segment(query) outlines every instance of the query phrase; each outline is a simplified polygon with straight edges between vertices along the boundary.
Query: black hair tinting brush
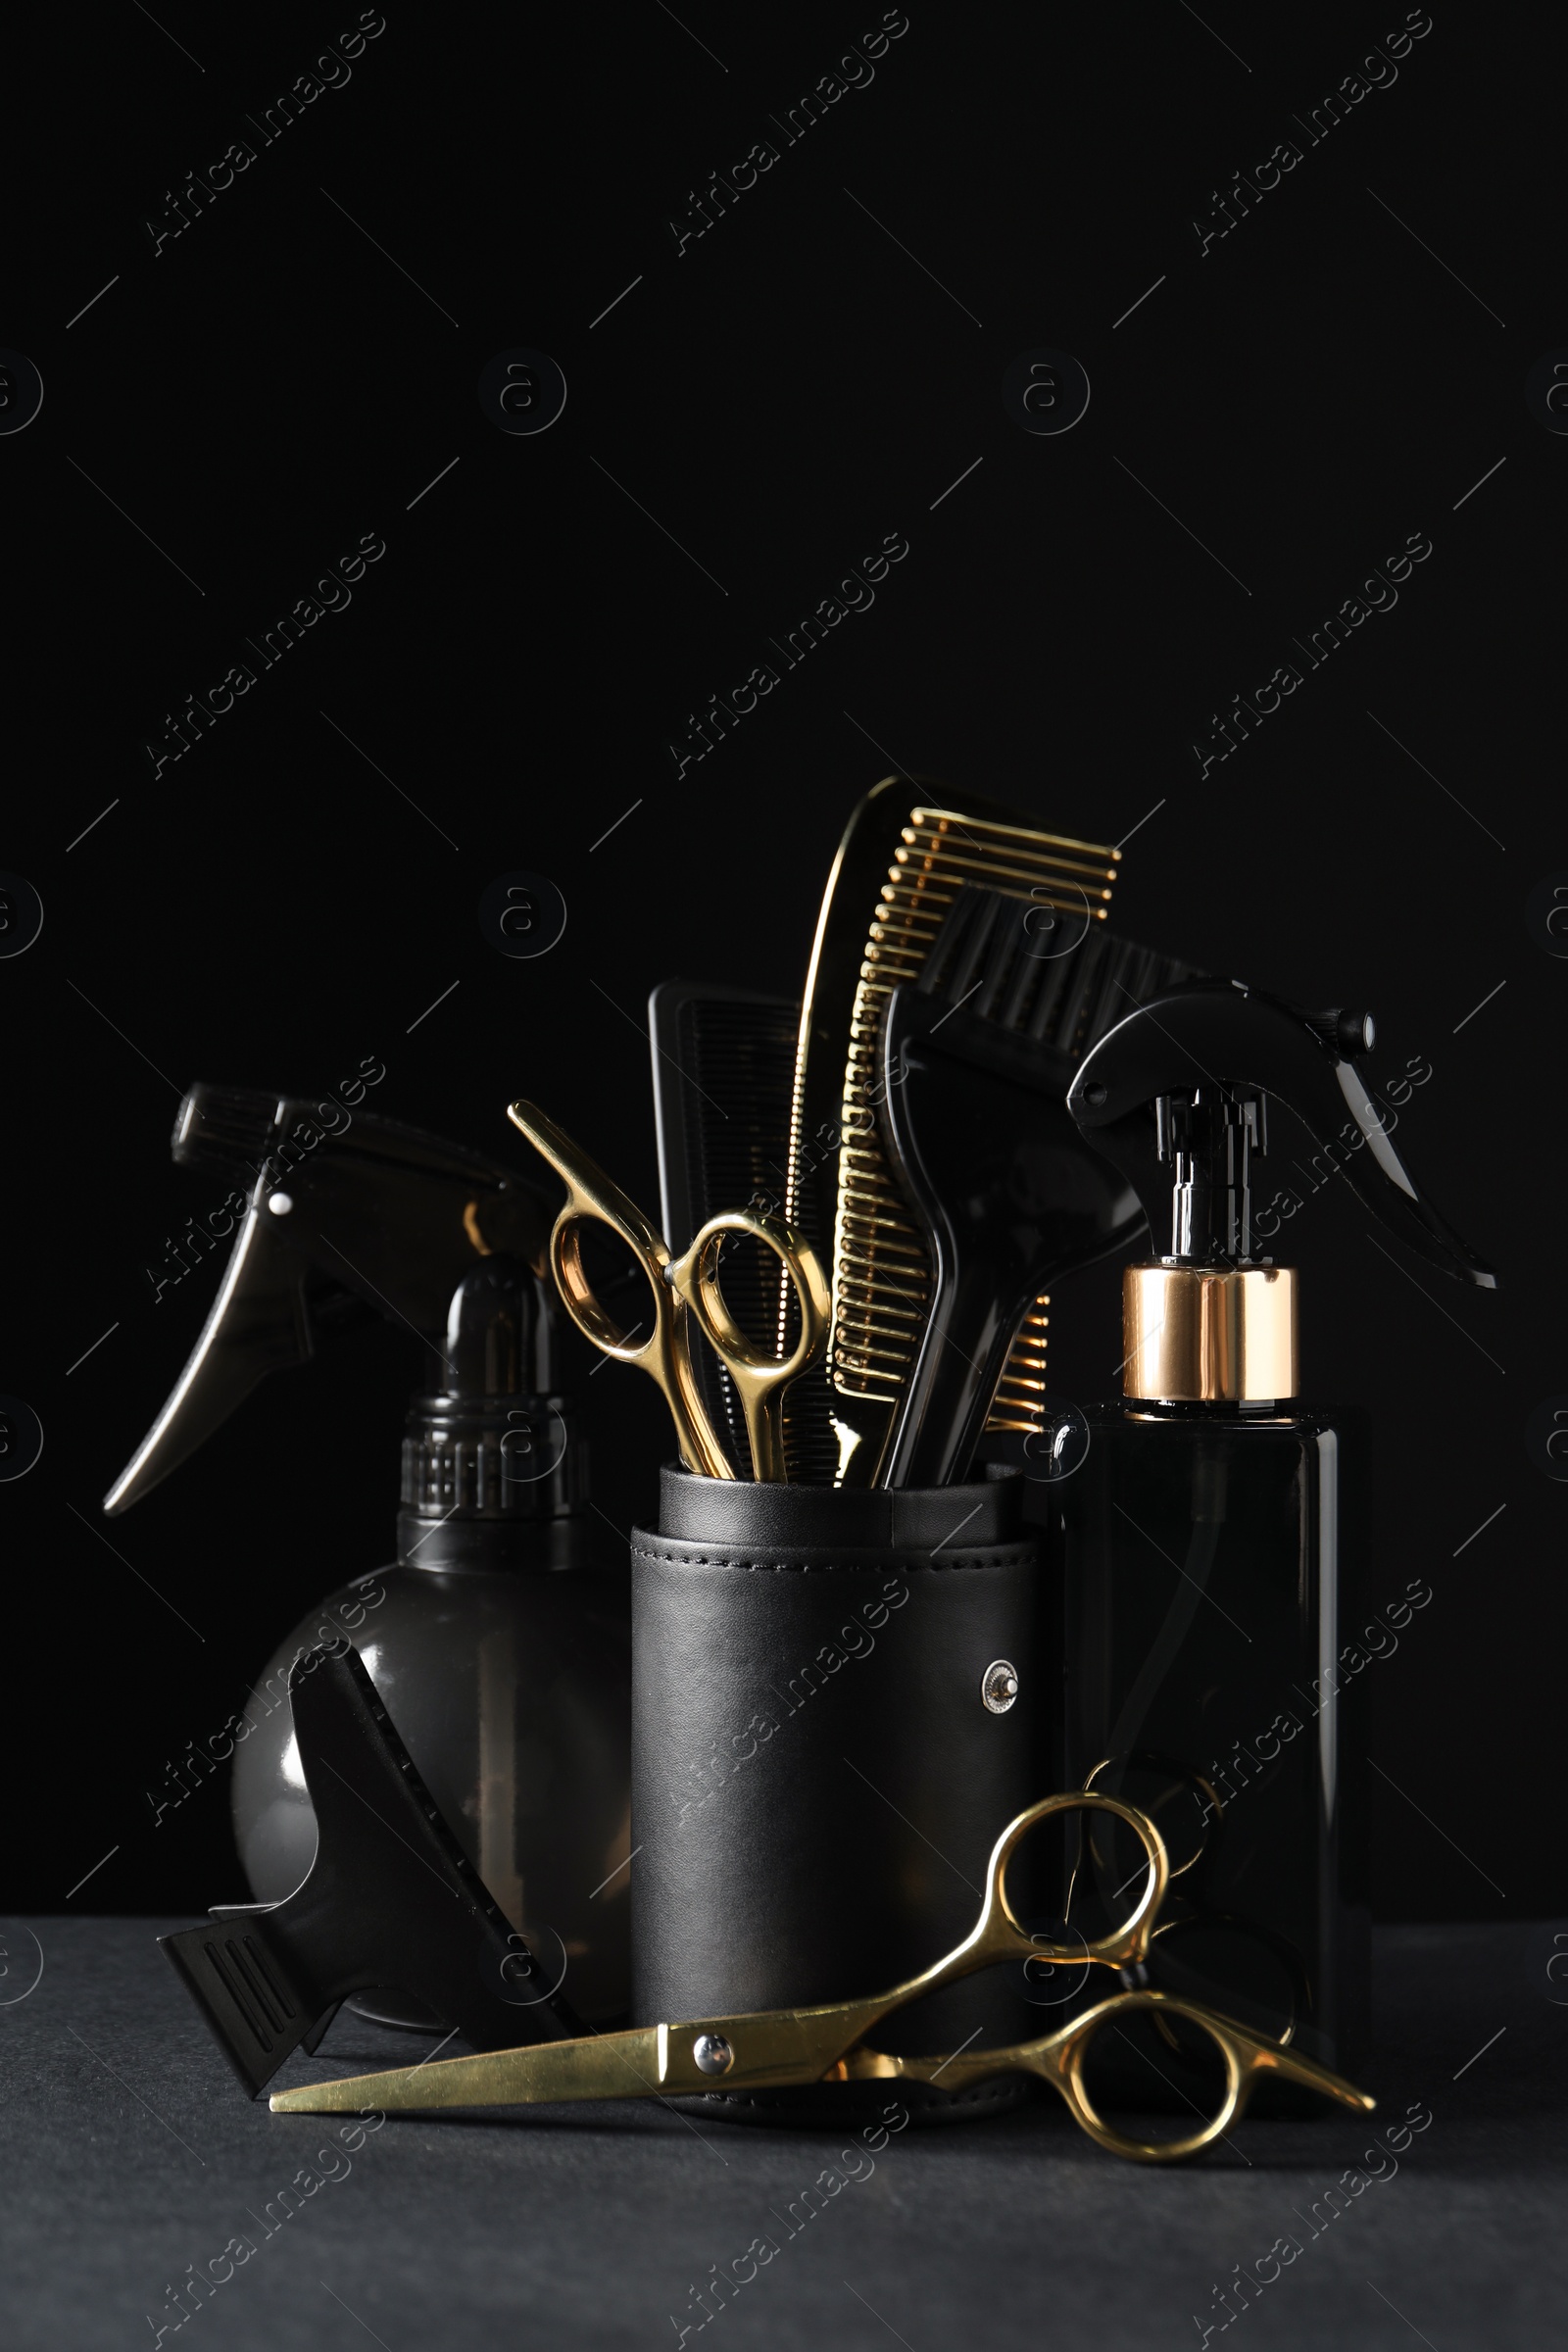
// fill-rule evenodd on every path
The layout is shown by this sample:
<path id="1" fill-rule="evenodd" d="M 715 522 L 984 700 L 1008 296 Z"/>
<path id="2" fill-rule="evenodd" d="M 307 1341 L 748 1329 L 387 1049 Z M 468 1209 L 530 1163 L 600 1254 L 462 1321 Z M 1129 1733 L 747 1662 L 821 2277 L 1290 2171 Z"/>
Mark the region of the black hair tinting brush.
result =
<path id="1" fill-rule="evenodd" d="M 1054 952 L 1030 900 L 1003 891 L 965 887 L 956 893 L 915 979 L 893 990 L 881 1026 L 880 1119 L 889 1160 L 926 1237 L 933 1271 L 928 1317 L 897 1405 L 882 1473 L 884 1484 L 936 1486 L 964 1476 L 1002 1383 L 1002 1427 L 1028 1427 L 1037 1386 L 1010 1353 L 1050 1283 L 1130 1242 L 1144 1221 L 1137 1198 L 1108 1165 L 1084 1152 L 1064 1102 L 1079 1058 L 1135 1006 L 1193 972 L 1185 963 L 1094 930 Z"/>
<path id="2" fill-rule="evenodd" d="M 672 1251 L 681 1252 L 712 1214 L 759 1203 L 782 1209 L 788 1177 L 790 1113 L 800 1004 L 742 987 L 669 981 L 653 990 L 649 1006 L 663 1234 Z M 779 1322 L 777 1259 L 742 1236 L 724 1242 L 720 1261 L 725 1298 L 745 1332 L 762 1343 Z M 748 1476 L 751 1454 L 742 1405 L 728 1374 L 699 1334 L 693 1333 L 694 1366 L 705 1410 L 740 1474 Z M 788 1352 L 794 1337 L 785 1329 L 781 1352 Z"/>
<path id="3" fill-rule="evenodd" d="M 988 884 L 1021 898 L 1042 940 L 1094 934 L 1103 923 L 1120 856 L 1115 849 L 1048 834 L 1005 807 L 902 776 L 879 783 L 855 811 L 839 850 L 819 917 L 802 1018 L 791 1124 L 790 1185 L 785 1213 L 832 1262 L 833 1321 L 826 1371 L 796 1382 L 787 1404 L 792 1476 L 822 1476 L 797 1466 L 797 1457 L 833 1465 L 826 1474 L 847 1485 L 876 1484 L 893 1418 L 920 1346 L 930 1304 L 932 1268 L 926 1236 L 888 1166 L 877 1125 L 882 1019 L 893 989 L 916 980 L 942 923 L 964 884 Z"/>
<path id="4" fill-rule="evenodd" d="M 247 2092 L 256 2096 L 296 2048 L 314 2053 L 343 1998 L 384 1985 L 415 1995 L 481 2050 L 581 2034 L 586 2029 L 493 1900 L 419 1778 L 357 1652 L 346 1642 L 341 1653 L 322 1646 L 301 1654 L 291 1672 L 289 1689 L 300 1760 L 318 1825 L 317 1858 L 303 1884 L 281 1903 L 216 1908 L 202 1925 L 158 1938 Z"/>

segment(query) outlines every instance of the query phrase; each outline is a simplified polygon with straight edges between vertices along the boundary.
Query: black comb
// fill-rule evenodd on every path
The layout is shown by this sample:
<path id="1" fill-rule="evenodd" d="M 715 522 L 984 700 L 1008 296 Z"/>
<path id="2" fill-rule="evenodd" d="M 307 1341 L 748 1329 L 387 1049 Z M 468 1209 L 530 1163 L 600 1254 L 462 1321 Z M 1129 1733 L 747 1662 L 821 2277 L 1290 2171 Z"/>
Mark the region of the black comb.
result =
<path id="1" fill-rule="evenodd" d="M 1090 927 L 1064 923 L 1036 905 L 994 891 L 967 885 L 957 894 L 914 985 L 917 992 L 1051 1048 L 1076 1061 L 1128 1013 L 1166 987 L 1193 976 L 1194 966 Z M 1076 944 L 1069 944 L 1070 929 L 1081 931 Z"/>
<path id="2" fill-rule="evenodd" d="M 1078 1149 L 1064 1100 L 1081 1056 L 1139 1003 L 1193 972 L 1187 963 L 1091 929 L 1074 945 L 1036 903 L 967 885 L 958 891 L 915 981 L 893 991 L 884 1024 L 881 1133 L 902 1189 L 926 1232 L 935 1268 L 930 1316 L 899 1406 L 883 1473 L 887 1484 L 936 1486 L 964 1475 L 1001 1387 L 1011 1409 L 1001 1425 L 1027 1430 L 1043 1377 L 1044 1294 L 1051 1283 L 1131 1242 L 1144 1221 L 1137 1198 L 1118 1175 Z"/>
<path id="3" fill-rule="evenodd" d="M 672 1251 L 683 1251 L 711 1215 L 756 1204 L 782 1213 L 788 1178 L 791 1102 L 800 1017 L 800 1003 L 739 986 L 669 981 L 655 987 L 649 1004 L 663 1234 Z M 778 1264 L 772 1254 L 742 1237 L 729 1237 L 720 1248 L 720 1270 L 726 1299 L 745 1333 L 762 1345 L 777 1331 L 780 1314 Z M 751 1476 L 751 1450 L 738 1396 L 726 1371 L 699 1334 L 694 1334 L 694 1367 L 705 1409 L 741 1477 Z M 781 1352 L 794 1345 L 786 1316 Z M 792 1454 L 793 1475 L 809 1475 Z"/>
<path id="4" fill-rule="evenodd" d="M 248 2094 L 257 2096 L 295 2049 L 316 2050 L 341 2001 L 355 1992 L 387 1985 L 415 1995 L 480 2050 L 581 2035 L 587 2031 L 559 1990 L 548 1990 L 540 1963 L 492 1899 L 419 1778 L 356 1650 L 314 1649 L 297 1660 L 289 1678 L 295 1736 L 319 1836 L 315 1862 L 303 1886 L 279 1904 L 218 1907 L 204 1925 L 158 1938 Z"/>

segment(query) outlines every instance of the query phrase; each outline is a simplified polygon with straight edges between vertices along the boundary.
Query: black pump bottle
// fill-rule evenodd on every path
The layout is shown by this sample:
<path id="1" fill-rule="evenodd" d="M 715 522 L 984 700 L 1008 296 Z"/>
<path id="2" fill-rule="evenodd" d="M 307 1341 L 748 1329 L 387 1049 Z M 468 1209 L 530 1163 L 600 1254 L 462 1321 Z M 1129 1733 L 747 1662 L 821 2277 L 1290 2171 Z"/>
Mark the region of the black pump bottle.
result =
<path id="1" fill-rule="evenodd" d="M 1367 2052 L 1370 1920 L 1358 1642 L 1367 1609 L 1403 1624 L 1430 1593 L 1395 1560 L 1369 1584 L 1365 1435 L 1357 1418 L 1298 1401 L 1296 1272 L 1262 1255 L 1250 1199 L 1251 1161 L 1268 1151 L 1268 1096 L 1290 1104 L 1366 1206 L 1430 1263 L 1487 1289 L 1494 1280 L 1424 1203 L 1395 1151 L 1354 1065 L 1371 1042 L 1370 1017 L 1339 1012 L 1308 1016 L 1235 983 L 1201 982 L 1175 990 L 1128 1015 L 1084 1060 L 1067 1097 L 1070 1115 L 1131 1183 L 1166 1254 L 1124 1271 L 1123 1397 L 1088 1408 L 1088 1450 L 1078 1471 L 1050 1490 L 1061 1510 L 1065 1782 L 1118 1793 L 1152 1812 L 1167 1841 L 1173 1877 L 1148 1978 L 1241 2017 L 1352 2078 Z M 1157 2106 L 1196 2090 L 1200 2053 L 1167 2033 L 1120 2054 L 1123 2095 Z M 1080 1910 L 1112 1909 L 1129 1864 L 1118 1843 L 1088 1840 L 1078 1856 L 1073 1894 Z"/>
<path id="2" fill-rule="evenodd" d="M 379 1317 L 425 1336 L 427 1392 L 412 1398 L 404 1435 L 395 1565 L 346 1580 L 281 1642 L 256 1680 L 235 1748 L 231 1797 L 236 1843 L 257 1900 L 281 1901 L 306 1878 L 317 1838 L 285 1696 L 292 1662 L 319 1641 L 355 1643 L 421 1777 L 497 1902 L 586 2019 L 619 2017 L 629 2002 L 629 1631 L 624 1585 L 588 1567 L 586 1450 L 558 1381 L 559 1315 L 552 1285 L 538 1271 L 554 1209 L 539 1191 L 482 1157 L 380 1117 L 258 1091 L 197 1085 L 182 1102 L 172 1142 L 175 1159 L 242 1182 L 250 1195 L 213 1311 L 171 1399 L 104 1504 L 110 1514 L 129 1507 L 200 1445 L 269 1370 L 306 1361 L 344 1328 Z M 433 2024 L 406 1995 L 358 1996 L 362 2014 L 414 2025 Z"/>

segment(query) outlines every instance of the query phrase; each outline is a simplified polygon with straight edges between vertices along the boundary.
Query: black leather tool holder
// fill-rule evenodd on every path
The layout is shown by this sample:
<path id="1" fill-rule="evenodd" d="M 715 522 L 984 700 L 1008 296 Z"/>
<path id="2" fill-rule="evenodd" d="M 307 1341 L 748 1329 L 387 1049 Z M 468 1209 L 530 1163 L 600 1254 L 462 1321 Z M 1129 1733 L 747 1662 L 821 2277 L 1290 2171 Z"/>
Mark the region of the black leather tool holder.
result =
<path id="1" fill-rule="evenodd" d="M 859 1490 L 708 1480 L 671 1467 L 662 1473 L 660 1532 L 633 1531 L 633 2011 L 638 2022 L 674 2021 L 866 1995 L 913 1975 L 958 1943 L 978 1919 L 989 1854 L 1004 1826 L 1046 1790 L 1039 1544 L 1022 1521 L 1017 1475 L 937 1490 Z M 706 2096 L 690 2107 L 737 2121 L 832 2125 L 878 2117 L 897 2100 L 919 2122 L 994 2113 L 1025 2095 L 1015 2077 L 957 2094 L 888 2081 Z M 952 1986 L 891 2017 L 872 2038 L 879 2049 L 921 2055 L 1046 2033 L 1056 2020 L 1028 2003 L 1021 1969 L 995 1969 Z"/>

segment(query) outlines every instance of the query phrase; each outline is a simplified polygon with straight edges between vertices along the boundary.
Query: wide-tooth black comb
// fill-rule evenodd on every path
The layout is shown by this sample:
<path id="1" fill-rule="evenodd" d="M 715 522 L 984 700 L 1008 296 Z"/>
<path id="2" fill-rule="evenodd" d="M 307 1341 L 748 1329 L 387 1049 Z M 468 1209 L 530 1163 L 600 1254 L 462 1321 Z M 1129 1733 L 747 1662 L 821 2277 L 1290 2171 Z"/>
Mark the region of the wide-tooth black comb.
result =
<path id="1" fill-rule="evenodd" d="M 1193 977 L 1194 966 L 1094 928 L 1082 932 L 1076 945 L 1053 945 L 1065 926 L 1043 927 L 1039 906 L 1000 892 L 969 886 L 959 892 L 914 984 L 917 991 L 1079 1059 L 1133 1008 L 1177 980 Z"/>
<path id="2" fill-rule="evenodd" d="M 979 980 L 978 992 L 964 1008 L 1047 1042 L 1079 1060 L 1124 1014 L 1178 979 L 1192 976 L 1194 967 L 1091 927 L 1076 949 L 1051 949 L 1053 936 L 1036 908 L 975 888 L 960 895 L 917 985 L 960 1004 Z M 1047 1292 L 1034 1299 L 1015 1337 L 985 1423 L 987 1433 L 1038 1437 L 1048 1420 L 1047 1360 L 1050 1298 Z"/>
<path id="3" fill-rule="evenodd" d="M 939 1485 L 964 1475 L 983 1429 L 1037 1430 L 1045 1394 L 1044 1340 L 1050 1282 L 1130 1242 L 1143 1220 L 1135 1196 L 1082 1146 L 1063 1101 L 1081 1055 L 1139 1003 L 1193 972 L 1187 963 L 1091 929 L 1075 946 L 1054 946 L 1061 927 L 1043 923 L 1038 906 L 1000 891 L 966 887 L 957 894 L 915 981 L 894 990 L 883 1025 L 882 1133 L 902 1189 L 927 1236 L 935 1268 L 930 1314 L 897 1414 L 883 1472 L 886 1484 Z"/>
<path id="4" fill-rule="evenodd" d="M 215 1908 L 206 1924 L 158 1938 L 248 2094 L 257 2096 L 295 2049 L 316 2050 L 341 2001 L 356 1992 L 388 1985 L 414 1995 L 481 2050 L 582 2035 L 586 2030 L 569 2003 L 548 1987 L 540 1963 L 496 1905 L 424 1787 L 355 1649 L 307 1651 L 290 1672 L 290 1693 L 300 1761 L 318 1829 L 313 1870 L 295 1893 L 277 1904 Z"/>
<path id="5" fill-rule="evenodd" d="M 648 1004 L 664 1239 L 673 1252 L 683 1251 L 710 1215 L 761 1203 L 782 1212 L 788 1178 L 791 1102 L 800 1016 L 800 1003 L 743 987 L 671 981 L 656 986 Z M 725 1297 L 743 1331 L 763 1345 L 780 1323 L 778 1260 L 752 1242 L 735 1235 L 720 1246 L 720 1268 Z M 693 1361 L 704 1407 L 740 1476 L 751 1477 L 751 1450 L 738 1394 L 716 1355 L 694 1329 Z M 796 1446 L 794 1475 L 829 1477 L 831 1458 L 814 1474 Z M 781 1350 L 787 1353 L 794 1341 L 786 1320 Z"/>

